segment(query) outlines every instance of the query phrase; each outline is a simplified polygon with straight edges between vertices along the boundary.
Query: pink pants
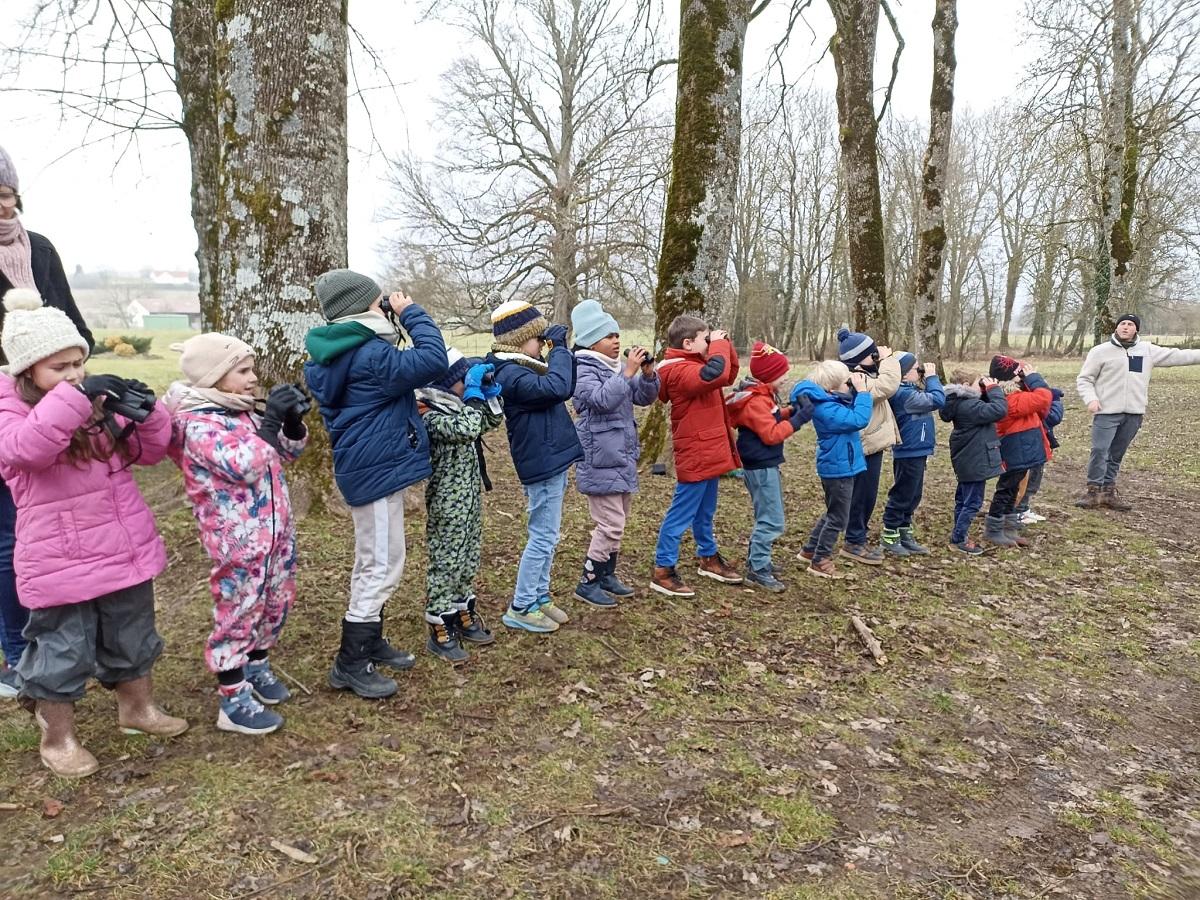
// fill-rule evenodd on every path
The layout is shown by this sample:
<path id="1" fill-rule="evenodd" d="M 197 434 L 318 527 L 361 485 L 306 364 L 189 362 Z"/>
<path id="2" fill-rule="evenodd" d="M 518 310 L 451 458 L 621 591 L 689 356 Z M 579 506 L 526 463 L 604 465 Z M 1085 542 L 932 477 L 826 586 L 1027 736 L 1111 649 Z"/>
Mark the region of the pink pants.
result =
<path id="1" fill-rule="evenodd" d="M 602 495 L 587 495 L 590 514 L 595 524 L 587 553 L 588 557 L 596 561 L 607 561 L 610 555 L 619 552 L 627 518 L 630 512 L 632 497 L 631 493 Z"/>

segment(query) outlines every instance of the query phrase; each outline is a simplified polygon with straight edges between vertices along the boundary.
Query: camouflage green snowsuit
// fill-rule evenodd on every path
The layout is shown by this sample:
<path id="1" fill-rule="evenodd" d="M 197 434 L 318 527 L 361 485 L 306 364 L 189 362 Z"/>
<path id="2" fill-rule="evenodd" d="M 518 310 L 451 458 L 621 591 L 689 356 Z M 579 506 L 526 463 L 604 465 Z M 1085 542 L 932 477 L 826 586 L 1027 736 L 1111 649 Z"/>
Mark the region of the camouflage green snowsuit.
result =
<path id="1" fill-rule="evenodd" d="M 427 522 L 427 613 L 438 615 L 452 611 L 456 602 L 460 603 L 473 594 L 473 582 L 480 563 L 482 512 L 480 460 L 477 442 L 481 435 L 497 427 L 503 421 L 503 416 L 474 401 L 465 404 L 457 395 L 435 388 L 422 388 L 415 393 L 429 438 L 432 473 L 426 488 Z"/>

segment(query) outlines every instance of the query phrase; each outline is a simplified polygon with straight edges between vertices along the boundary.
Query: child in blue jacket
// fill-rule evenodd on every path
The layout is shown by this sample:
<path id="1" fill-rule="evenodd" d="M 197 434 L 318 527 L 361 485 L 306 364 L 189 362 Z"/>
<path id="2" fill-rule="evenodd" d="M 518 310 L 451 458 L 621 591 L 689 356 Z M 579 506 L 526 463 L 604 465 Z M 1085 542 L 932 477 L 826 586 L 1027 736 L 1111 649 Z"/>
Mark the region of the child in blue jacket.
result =
<path id="1" fill-rule="evenodd" d="M 859 432 L 870 422 L 873 404 L 872 395 L 868 393 L 866 376 L 860 372 L 852 374 L 846 365 L 835 359 L 820 362 L 792 391 L 791 400 L 794 405 L 804 398 L 813 404 L 812 423 L 817 435 L 816 469 L 822 483 L 827 511 L 816 523 L 800 554 L 802 560 L 811 561 L 809 572 L 818 577 L 840 578 L 831 559 L 839 534 L 846 529 L 856 476 L 867 469 Z"/>
<path id="2" fill-rule="evenodd" d="M 350 508 L 355 530 L 355 555 L 347 614 L 342 623 L 342 642 L 329 676 L 330 686 L 376 700 L 396 693 L 396 682 L 374 670 L 377 664 L 406 670 L 414 664 L 413 654 L 394 649 L 383 636 L 382 608 L 401 580 L 406 556 L 403 489 L 431 476 L 429 440 L 416 406 L 415 390 L 446 373 L 449 364 L 443 336 L 429 315 L 402 292 L 388 297 L 390 313 L 385 312 L 382 290 L 372 279 L 344 268 L 319 275 L 315 288 L 327 324 L 308 331 L 305 344 L 311 359 L 304 367 L 306 381 L 317 402 L 332 445 L 335 481 Z M 412 339 L 412 349 L 399 350 L 401 325 Z"/>
<path id="3" fill-rule="evenodd" d="M 1030 468 L 1021 498 L 1014 508 L 1014 513 L 1018 514 L 1018 522 L 1023 525 L 1035 524 L 1046 520 L 1046 517 L 1035 512 L 1030 508 L 1031 498 L 1039 492 L 1046 463 Z M 1064 393 L 1061 389 L 1051 388 L 1053 399 L 1048 413 L 1043 420 L 1043 427 L 1045 431 L 1050 451 L 1057 449 L 1060 445 L 1055 436 L 1054 430 L 1064 419 L 1064 408 L 1062 400 Z"/>
<path id="4" fill-rule="evenodd" d="M 889 492 L 883 518 L 882 546 L 885 553 L 898 557 L 929 554 L 929 550 L 916 540 L 912 523 L 914 514 L 922 498 L 927 459 L 934 453 L 936 435 L 933 414 L 945 406 L 945 394 L 932 363 L 918 364 L 912 353 L 902 353 L 899 357 L 902 379 L 898 391 L 889 399 L 901 437 L 901 443 L 893 447 L 894 484 Z"/>
<path id="5" fill-rule="evenodd" d="M 495 379 L 502 386 L 507 436 L 513 463 L 527 499 L 528 538 L 520 560 L 513 598 L 501 621 L 510 628 L 538 633 L 551 633 L 570 620 L 567 614 L 553 603 L 550 594 L 551 569 L 560 535 L 562 509 L 570 467 L 585 456 L 573 422 L 565 404 L 575 390 L 576 362 L 567 345 L 567 327 L 562 325 L 550 326 L 537 309 L 524 301 L 513 300 L 500 305 L 492 313 L 494 343 L 486 361 L 495 367 Z M 552 345 L 547 360 L 541 356 L 542 345 L 547 342 Z"/>

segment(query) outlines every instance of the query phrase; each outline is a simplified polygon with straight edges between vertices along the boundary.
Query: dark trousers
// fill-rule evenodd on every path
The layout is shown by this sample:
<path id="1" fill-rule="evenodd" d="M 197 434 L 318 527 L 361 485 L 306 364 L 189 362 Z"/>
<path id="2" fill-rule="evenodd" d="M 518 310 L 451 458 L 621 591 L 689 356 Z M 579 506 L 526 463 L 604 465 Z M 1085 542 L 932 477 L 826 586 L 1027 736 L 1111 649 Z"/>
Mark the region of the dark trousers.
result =
<path id="1" fill-rule="evenodd" d="M 4 482 L 0 480 L 0 648 L 8 665 L 14 668 L 26 645 L 22 632 L 28 621 L 28 611 L 20 605 L 17 595 L 13 556 L 15 542 L 16 510 L 10 490 Z"/>
<path id="2" fill-rule="evenodd" d="M 851 503 L 856 477 L 821 479 L 826 505 L 826 512 L 816 523 L 803 548 L 813 553 L 813 561 L 817 562 L 831 556 L 839 535 L 845 529 Z"/>
<path id="3" fill-rule="evenodd" d="M 954 523 L 950 539 L 951 543 L 962 543 L 968 536 L 971 523 L 983 504 L 986 485 L 986 481 L 958 482 L 955 497 Z"/>
<path id="4" fill-rule="evenodd" d="M 995 517 L 1005 516 L 1013 512 L 1021 484 L 1029 469 L 1004 470 L 997 482 L 989 509 L 989 515 Z"/>
<path id="5" fill-rule="evenodd" d="M 847 544 L 861 545 L 867 543 L 869 522 L 874 510 L 876 503 L 883 456 L 883 450 L 865 457 L 867 469 L 854 477 L 854 483 L 845 538 Z"/>
<path id="6" fill-rule="evenodd" d="M 888 529 L 894 529 L 911 526 L 914 513 L 922 499 L 927 457 L 894 458 L 893 463 L 894 483 L 889 492 L 883 516 L 883 526 Z"/>
<path id="7" fill-rule="evenodd" d="M 1014 512 L 1021 513 L 1028 511 L 1033 497 L 1039 492 L 1044 473 L 1045 465 L 1043 464 L 1027 470 L 1028 478 L 1025 484 L 1024 490 L 1014 508 Z"/>

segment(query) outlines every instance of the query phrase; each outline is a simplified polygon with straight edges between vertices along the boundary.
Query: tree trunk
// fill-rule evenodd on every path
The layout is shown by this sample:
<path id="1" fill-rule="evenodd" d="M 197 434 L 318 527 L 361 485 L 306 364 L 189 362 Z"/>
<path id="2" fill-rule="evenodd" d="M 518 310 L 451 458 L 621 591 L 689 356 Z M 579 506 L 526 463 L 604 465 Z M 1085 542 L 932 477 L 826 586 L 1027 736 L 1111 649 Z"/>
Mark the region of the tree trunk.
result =
<path id="1" fill-rule="evenodd" d="M 999 347 L 1000 353 L 1007 353 L 1010 349 L 1010 331 L 1014 306 L 1024 263 L 1023 254 L 1023 249 L 1017 248 L 1008 260 L 1006 271 L 1005 294 Z"/>
<path id="2" fill-rule="evenodd" d="M 342 0 L 281 0 L 269 8 L 249 0 L 176 0 L 173 21 L 177 74 L 193 168 L 193 213 L 200 242 L 199 261 L 204 328 L 232 333 L 255 348 L 258 373 L 267 384 L 300 380 L 306 330 L 323 322 L 312 286 L 317 273 L 347 264 L 346 10 Z M 328 442 L 314 415 L 309 419 L 314 438 L 298 475 L 312 488 L 310 499 L 319 505 L 330 491 Z"/>
<path id="3" fill-rule="evenodd" d="M 827 0 L 836 24 L 836 33 L 830 45 L 837 76 L 837 103 L 842 172 L 845 185 L 850 267 L 853 286 L 855 328 L 872 335 L 878 343 L 888 341 L 889 329 L 886 290 L 884 232 L 880 193 L 877 141 L 877 122 L 873 99 L 876 40 L 879 16 L 879 0 Z"/>
<path id="4" fill-rule="evenodd" d="M 948 172 L 952 131 L 955 69 L 955 37 L 957 26 L 957 0 L 937 0 L 932 24 L 933 38 L 933 69 L 930 108 L 931 121 L 928 147 L 924 156 L 922 182 L 922 201 L 918 220 L 919 240 L 914 277 L 914 301 L 917 315 L 916 354 L 923 361 L 933 356 L 942 374 L 938 316 L 946 239 L 945 217 L 943 198 Z"/>
<path id="5" fill-rule="evenodd" d="M 655 333 L 664 346 L 667 326 L 678 315 L 688 313 L 702 316 L 717 305 L 724 290 L 735 214 L 734 204 L 740 159 L 743 48 L 750 8 L 745 0 L 681 0 L 677 95 L 671 177 L 668 191 L 655 297 Z M 660 405 L 654 408 L 642 432 L 647 459 L 659 459 L 665 444 L 665 416 Z"/>

